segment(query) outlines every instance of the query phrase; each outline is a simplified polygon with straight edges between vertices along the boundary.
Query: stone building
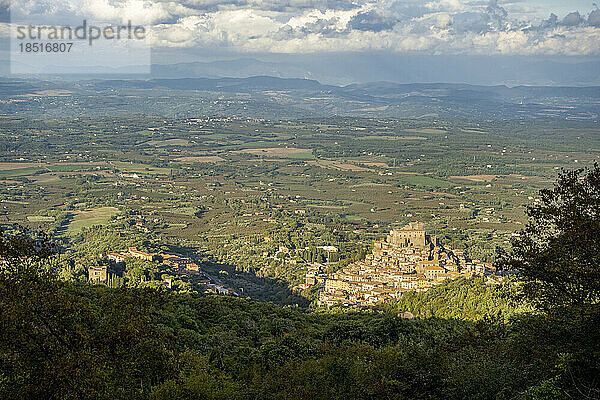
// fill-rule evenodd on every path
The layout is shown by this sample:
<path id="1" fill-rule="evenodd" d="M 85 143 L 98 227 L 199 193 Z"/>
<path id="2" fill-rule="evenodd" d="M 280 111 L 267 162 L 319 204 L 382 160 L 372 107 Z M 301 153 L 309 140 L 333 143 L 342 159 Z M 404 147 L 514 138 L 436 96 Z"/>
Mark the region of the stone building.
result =
<path id="1" fill-rule="evenodd" d="M 95 283 L 102 283 L 107 282 L 108 276 L 107 272 L 107 268 L 106 264 L 101 266 L 88 267 L 88 277 L 90 282 Z"/>
<path id="2" fill-rule="evenodd" d="M 392 230 L 387 238 L 387 242 L 391 245 L 399 248 L 410 247 L 424 248 L 428 246 L 428 238 L 425 229 L 424 224 L 420 222 L 412 222 L 400 229 L 396 229 Z"/>

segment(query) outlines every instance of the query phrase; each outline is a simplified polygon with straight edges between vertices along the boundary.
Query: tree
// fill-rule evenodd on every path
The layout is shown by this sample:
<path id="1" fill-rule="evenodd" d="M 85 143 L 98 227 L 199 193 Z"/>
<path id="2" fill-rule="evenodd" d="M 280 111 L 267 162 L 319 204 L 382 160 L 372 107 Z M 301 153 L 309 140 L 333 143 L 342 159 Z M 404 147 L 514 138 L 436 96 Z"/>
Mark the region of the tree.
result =
<path id="1" fill-rule="evenodd" d="M 47 259 L 52 255 L 56 253 L 58 249 L 49 239 L 47 235 L 42 232 L 32 231 L 24 227 L 18 225 L 14 225 L 8 229 L 0 228 L 0 258 L 5 261 L 4 268 L 10 268 L 15 262 L 17 263 L 24 259 L 32 261 L 37 261 L 41 259 Z"/>
<path id="2" fill-rule="evenodd" d="M 0 398 L 43 398 L 85 399 L 110 398 L 146 398 L 153 386 L 173 375 L 171 340 L 153 321 L 166 297 L 159 291 L 127 289 L 114 290 L 61 280 L 56 273 L 53 252 L 44 235 L 17 228 L 10 231 L 0 231 L 0 256 L 4 261 L 0 267 Z"/>
<path id="3" fill-rule="evenodd" d="M 527 208 L 529 222 L 521 235 L 513 240 L 511 252 L 501 254 L 500 267 L 519 271 L 523 278 L 529 282 L 526 286 L 526 293 L 544 310 L 561 310 L 567 307 L 583 307 L 598 306 L 600 298 L 600 169 L 596 163 L 593 168 L 561 172 L 553 189 L 545 189 L 540 192 L 541 202 Z"/>

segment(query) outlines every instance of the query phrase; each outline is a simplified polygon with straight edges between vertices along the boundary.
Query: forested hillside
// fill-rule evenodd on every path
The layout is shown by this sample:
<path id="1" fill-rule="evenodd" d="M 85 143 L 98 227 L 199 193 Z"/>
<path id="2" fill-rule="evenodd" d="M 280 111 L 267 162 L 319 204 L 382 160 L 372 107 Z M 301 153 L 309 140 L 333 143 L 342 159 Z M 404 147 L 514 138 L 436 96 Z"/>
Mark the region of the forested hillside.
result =
<path id="1" fill-rule="evenodd" d="M 399 300 L 387 303 L 381 308 L 391 312 L 402 312 L 407 311 L 418 317 L 427 318 L 433 317 L 440 318 L 455 318 L 476 321 L 486 318 L 500 319 L 507 322 L 514 316 L 521 314 L 534 312 L 534 308 L 522 297 L 522 288 L 517 279 L 508 280 L 500 284 L 493 284 L 487 283 L 485 278 L 469 279 L 462 278 L 455 281 L 445 283 L 425 292 L 407 292 Z"/>
<path id="2" fill-rule="evenodd" d="M 113 289 L 61 281 L 33 270 L 37 265 L 22 265 L 9 276 L 3 274 L 0 282 L 3 318 L 2 341 L 2 382 L 0 388 L 3 398 L 147 398 L 162 399 L 185 398 L 298 398 L 495 398 L 510 398 L 562 372 L 554 369 L 562 353 L 573 348 L 570 340 L 565 340 L 572 332 L 566 327 L 549 327 L 542 318 L 532 316 L 513 319 L 509 324 L 488 321 L 476 323 L 464 320 L 436 318 L 410 321 L 388 312 L 313 313 L 303 310 L 232 298 L 180 295 L 141 289 Z"/>
<path id="3" fill-rule="evenodd" d="M 0 254 L 4 261 L 0 279 L 0 398 L 97 399 L 283 399 L 441 399 L 539 399 L 598 398 L 600 394 L 597 378 L 600 373 L 600 331 L 598 257 L 600 170 L 597 166 L 582 177 L 582 170 L 562 174 L 555 189 L 542 192 L 543 203 L 528 210 L 531 221 L 523 236 L 514 241 L 512 250 L 501 257 L 504 268 L 519 268 L 524 298 L 516 285 L 486 286 L 482 281 L 455 281 L 423 294 L 407 296 L 383 310 L 311 310 L 233 298 L 174 293 L 150 288 L 110 288 L 61 279 L 55 274 L 56 258 L 53 246 L 41 235 L 1 233 Z M 410 309 L 422 319 L 403 319 L 397 314 Z M 575 251 L 580 257 L 567 257 Z"/>

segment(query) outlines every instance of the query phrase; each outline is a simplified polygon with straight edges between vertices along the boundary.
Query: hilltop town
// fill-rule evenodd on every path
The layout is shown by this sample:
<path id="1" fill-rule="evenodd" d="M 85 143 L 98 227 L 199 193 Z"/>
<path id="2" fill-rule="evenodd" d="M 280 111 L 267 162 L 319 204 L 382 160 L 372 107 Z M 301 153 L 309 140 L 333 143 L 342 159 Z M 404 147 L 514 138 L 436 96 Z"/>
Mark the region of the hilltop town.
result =
<path id="1" fill-rule="evenodd" d="M 490 264 L 468 259 L 463 251 L 440 245 L 436 237 L 428 235 L 422 222 L 413 222 L 400 229 L 391 231 L 384 241 L 375 241 L 372 253 L 366 256 L 364 261 L 356 262 L 330 275 L 324 274 L 320 265 L 311 266 L 306 276 L 305 287 L 320 284 L 318 304 L 328 306 L 339 304 L 347 306 L 372 306 L 392 298 L 399 298 L 407 291 L 424 291 L 447 280 L 462 277 L 487 276 L 496 274 L 495 268 Z"/>

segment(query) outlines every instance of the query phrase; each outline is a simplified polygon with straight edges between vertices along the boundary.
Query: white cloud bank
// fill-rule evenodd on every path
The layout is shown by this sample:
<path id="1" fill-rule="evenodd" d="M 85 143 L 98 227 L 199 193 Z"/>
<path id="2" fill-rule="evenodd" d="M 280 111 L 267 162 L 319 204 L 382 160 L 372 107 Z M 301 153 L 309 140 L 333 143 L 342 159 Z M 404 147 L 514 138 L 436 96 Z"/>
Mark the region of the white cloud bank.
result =
<path id="1" fill-rule="evenodd" d="M 553 14 L 547 19 L 537 22 L 523 17 L 513 18 L 505 8 L 495 0 L 484 6 L 479 2 L 463 0 L 438 0 L 426 1 L 404 0 L 209 0 L 14 0 L 15 11 L 24 15 L 42 14 L 52 15 L 54 21 L 67 13 L 82 18 L 108 20 L 121 23 L 131 20 L 134 24 L 148 24 L 152 46 L 167 47 L 227 48 L 243 52 L 305 53 L 339 51 L 385 50 L 402 53 L 447 54 L 561 55 L 600 55 L 600 10 L 594 10 L 585 14 L 575 12 L 559 17 Z"/>

